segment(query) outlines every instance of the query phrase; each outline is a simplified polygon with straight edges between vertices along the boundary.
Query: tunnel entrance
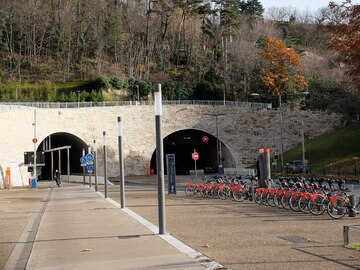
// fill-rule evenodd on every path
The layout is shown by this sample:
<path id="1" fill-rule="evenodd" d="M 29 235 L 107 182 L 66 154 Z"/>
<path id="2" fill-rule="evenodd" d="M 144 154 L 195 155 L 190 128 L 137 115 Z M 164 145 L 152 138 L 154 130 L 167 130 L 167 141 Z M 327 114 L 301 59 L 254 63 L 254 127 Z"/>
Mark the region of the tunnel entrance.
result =
<path id="1" fill-rule="evenodd" d="M 52 134 L 44 139 L 39 145 L 37 151 L 45 151 L 51 148 L 52 149 L 66 146 L 70 146 L 69 152 L 70 166 L 70 174 L 82 174 L 83 169 L 80 165 L 80 159 L 82 155 L 82 149 L 85 148 L 87 153 L 88 147 L 86 143 L 76 136 L 69 133 L 61 132 Z M 58 169 L 60 163 L 61 174 L 63 175 L 67 174 L 67 149 L 61 151 L 60 160 L 59 164 L 59 158 L 58 151 L 53 151 L 53 170 Z M 51 175 L 55 172 L 51 172 L 52 167 L 51 156 L 51 152 L 45 152 L 45 166 L 41 167 L 41 172 L 39 176 L 39 180 L 51 180 Z"/>
<path id="2" fill-rule="evenodd" d="M 214 174 L 218 173 L 218 168 L 219 164 L 223 164 L 224 167 L 236 167 L 234 160 L 228 148 L 220 141 L 218 141 L 216 137 L 206 132 L 193 129 L 188 129 L 175 132 L 169 135 L 163 139 L 164 157 L 164 172 L 166 175 L 166 154 L 175 154 L 176 170 L 177 175 L 190 175 L 190 170 L 194 170 L 194 161 L 192 158 L 192 153 L 196 150 L 199 154 L 199 158 L 197 161 L 197 170 L 204 170 L 204 174 Z M 156 148 L 151 157 L 150 167 L 156 174 Z M 220 148 L 221 150 L 221 155 L 222 159 L 220 162 Z"/>

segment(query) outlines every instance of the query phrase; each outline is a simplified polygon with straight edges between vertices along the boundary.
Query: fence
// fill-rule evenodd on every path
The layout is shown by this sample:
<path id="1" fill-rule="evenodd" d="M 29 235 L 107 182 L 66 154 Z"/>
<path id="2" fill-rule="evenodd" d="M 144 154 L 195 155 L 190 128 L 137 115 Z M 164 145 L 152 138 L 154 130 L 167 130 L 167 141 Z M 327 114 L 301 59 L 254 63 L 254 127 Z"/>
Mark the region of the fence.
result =
<path id="1" fill-rule="evenodd" d="M 15 109 L 36 108 L 52 108 L 56 109 L 69 108 L 76 108 L 97 107 L 120 106 L 154 105 L 154 101 L 114 101 L 92 102 L 18 102 L 14 103 L 12 102 L 8 102 L 0 103 L 0 111 L 5 111 Z M 272 109 L 272 103 L 261 103 L 229 101 L 203 100 L 163 100 L 163 105 L 187 105 L 210 106 L 242 107 L 260 109 Z"/>
<path id="2" fill-rule="evenodd" d="M 310 174 L 316 174 L 340 176 L 359 176 L 360 174 L 360 167 L 356 166 L 357 165 L 351 166 L 336 166 L 332 167 L 325 165 L 324 165 L 322 169 L 317 169 L 311 170 Z"/>
<path id="3" fill-rule="evenodd" d="M 229 168 L 224 168 L 224 175 L 233 176 L 246 176 L 250 175 L 253 176 L 255 175 L 255 170 L 253 169 L 247 169 Z M 202 169 L 198 169 L 197 172 L 198 175 L 204 175 L 204 170 Z M 190 175 L 195 175 L 195 170 L 190 170 Z M 211 173 L 215 175 L 217 174 L 215 173 Z"/>

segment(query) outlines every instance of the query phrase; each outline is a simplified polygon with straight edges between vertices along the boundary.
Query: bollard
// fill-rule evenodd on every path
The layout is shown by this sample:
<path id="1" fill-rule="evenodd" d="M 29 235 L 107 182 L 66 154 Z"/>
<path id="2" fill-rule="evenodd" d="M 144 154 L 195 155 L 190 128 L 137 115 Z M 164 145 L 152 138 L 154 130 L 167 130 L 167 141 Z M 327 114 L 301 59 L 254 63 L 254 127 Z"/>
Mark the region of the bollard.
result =
<path id="1" fill-rule="evenodd" d="M 346 246 L 349 242 L 349 226 L 345 225 L 343 227 L 343 234 L 344 246 Z"/>
<path id="2" fill-rule="evenodd" d="M 356 200 L 355 195 L 349 195 L 348 198 L 349 196 L 349 200 L 351 208 L 349 210 L 349 217 L 354 217 L 356 216 L 356 212 L 355 208 Z"/>
<path id="3" fill-rule="evenodd" d="M 249 201 L 253 201 L 254 189 L 255 188 L 251 185 L 249 188 Z"/>

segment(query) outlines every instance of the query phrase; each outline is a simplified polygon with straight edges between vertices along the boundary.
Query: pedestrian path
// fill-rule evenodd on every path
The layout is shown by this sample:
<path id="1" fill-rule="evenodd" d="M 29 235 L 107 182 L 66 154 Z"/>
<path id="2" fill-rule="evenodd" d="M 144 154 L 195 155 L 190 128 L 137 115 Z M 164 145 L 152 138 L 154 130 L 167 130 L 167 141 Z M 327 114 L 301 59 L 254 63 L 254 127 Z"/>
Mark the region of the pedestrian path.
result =
<path id="1" fill-rule="evenodd" d="M 222 267 L 209 260 L 169 235 L 160 236 L 153 231 L 158 228 L 152 224 L 152 228 L 141 222 L 141 218 L 128 209 L 121 210 L 111 199 L 106 199 L 86 186 L 78 185 L 64 185 L 60 188 L 49 188 L 41 204 L 29 221 L 6 265 L 5 269 L 65 269 L 212 269 Z"/>

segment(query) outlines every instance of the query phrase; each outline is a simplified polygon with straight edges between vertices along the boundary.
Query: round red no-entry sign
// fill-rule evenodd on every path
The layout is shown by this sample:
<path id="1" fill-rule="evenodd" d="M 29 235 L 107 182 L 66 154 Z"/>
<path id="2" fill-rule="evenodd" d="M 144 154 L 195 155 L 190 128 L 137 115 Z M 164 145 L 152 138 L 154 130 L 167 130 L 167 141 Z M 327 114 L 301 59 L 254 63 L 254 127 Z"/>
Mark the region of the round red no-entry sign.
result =
<path id="1" fill-rule="evenodd" d="M 32 142 L 35 143 L 37 143 L 37 138 L 33 138 Z"/>
<path id="2" fill-rule="evenodd" d="M 193 152 L 195 153 L 192 153 L 192 159 L 196 161 L 197 160 L 199 159 L 199 154 L 197 152 Z"/>
<path id="3" fill-rule="evenodd" d="M 202 141 L 205 143 L 207 143 L 209 141 L 209 137 L 205 135 L 205 136 L 202 137 Z"/>

